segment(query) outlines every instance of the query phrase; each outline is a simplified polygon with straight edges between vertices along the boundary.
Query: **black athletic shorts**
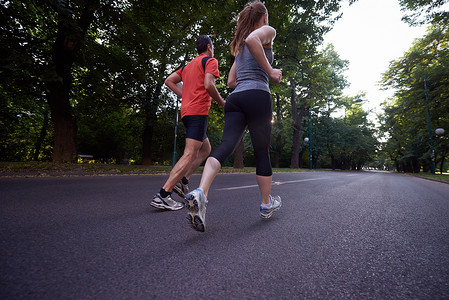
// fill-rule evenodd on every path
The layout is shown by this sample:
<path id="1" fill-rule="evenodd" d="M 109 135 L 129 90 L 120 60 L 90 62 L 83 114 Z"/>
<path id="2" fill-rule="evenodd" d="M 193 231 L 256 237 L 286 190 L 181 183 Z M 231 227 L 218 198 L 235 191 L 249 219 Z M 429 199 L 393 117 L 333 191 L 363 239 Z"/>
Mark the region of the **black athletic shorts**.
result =
<path id="1" fill-rule="evenodd" d="M 207 115 L 189 115 L 191 116 L 186 116 L 182 118 L 182 121 L 186 129 L 186 138 L 188 138 L 200 141 L 204 141 L 207 137 L 208 117 Z"/>

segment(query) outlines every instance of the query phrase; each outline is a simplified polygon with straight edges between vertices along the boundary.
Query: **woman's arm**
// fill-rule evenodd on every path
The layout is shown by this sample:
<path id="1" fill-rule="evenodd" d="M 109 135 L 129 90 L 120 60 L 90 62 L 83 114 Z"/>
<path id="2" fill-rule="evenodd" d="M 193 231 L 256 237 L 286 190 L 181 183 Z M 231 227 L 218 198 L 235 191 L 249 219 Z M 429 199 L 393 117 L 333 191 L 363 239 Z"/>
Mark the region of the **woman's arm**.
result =
<path id="1" fill-rule="evenodd" d="M 265 45 L 270 45 L 271 47 L 272 42 L 276 35 L 275 29 L 270 26 L 266 25 L 257 29 L 250 33 L 245 42 L 251 54 L 256 61 L 267 73 L 272 80 L 276 83 L 280 83 L 282 72 L 280 69 L 273 69 L 267 59 L 263 47 Z"/>

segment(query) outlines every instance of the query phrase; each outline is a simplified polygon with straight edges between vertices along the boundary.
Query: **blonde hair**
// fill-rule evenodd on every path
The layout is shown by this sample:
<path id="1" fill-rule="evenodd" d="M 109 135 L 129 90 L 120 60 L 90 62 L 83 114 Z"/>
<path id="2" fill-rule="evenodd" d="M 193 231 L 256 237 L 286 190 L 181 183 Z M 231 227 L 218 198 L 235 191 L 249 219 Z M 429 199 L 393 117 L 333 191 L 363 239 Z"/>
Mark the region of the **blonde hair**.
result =
<path id="1" fill-rule="evenodd" d="M 267 9 L 263 3 L 259 1 L 254 1 L 247 4 L 242 11 L 238 14 L 237 26 L 234 39 L 231 43 L 231 53 L 235 56 L 237 55 L 244 43 L 244 41 L 253 30 L 257 22 L 261 19 L 263 15 L 267 13 Z"/>

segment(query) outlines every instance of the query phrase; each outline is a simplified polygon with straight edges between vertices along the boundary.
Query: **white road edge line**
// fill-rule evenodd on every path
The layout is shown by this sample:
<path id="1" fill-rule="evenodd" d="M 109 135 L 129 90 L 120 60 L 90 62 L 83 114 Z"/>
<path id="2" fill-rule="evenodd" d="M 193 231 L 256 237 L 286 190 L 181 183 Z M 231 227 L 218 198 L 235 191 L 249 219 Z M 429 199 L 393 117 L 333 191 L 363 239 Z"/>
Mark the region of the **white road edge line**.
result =
<path id="1" fill-rule="evenodd" d="M 273 181 L 272 185 L 279 185 L 295 183 L 311 181 L 320 180 L 326 179 L 328 177 L 319 177 L 321 178 L 317 178 L 305 179 L 297 180 L 281 182 L 277 181 Z M 257 183 L 256 185 L 252 185 L 242 186 L 232 187 L 216 189 L 216 190 L 220 191 L 229 190 L 233 190 L 251 188 L 258 187 Z"/>

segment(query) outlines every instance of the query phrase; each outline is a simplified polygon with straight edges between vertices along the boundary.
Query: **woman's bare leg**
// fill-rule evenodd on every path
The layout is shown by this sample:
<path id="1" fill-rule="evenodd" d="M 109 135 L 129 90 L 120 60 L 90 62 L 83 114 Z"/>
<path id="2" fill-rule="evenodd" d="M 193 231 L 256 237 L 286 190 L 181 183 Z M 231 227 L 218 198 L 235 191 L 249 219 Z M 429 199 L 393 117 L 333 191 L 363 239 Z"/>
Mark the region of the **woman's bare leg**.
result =
<path id="1" fill-rule="evenodd" d="M 201 188 L 203 191 L 206 197 L 208 196 L 209 189 L 214 179 L 220 170 L 221 169 L 221 165 L 219 161 L 213 157 L 209 157 L 206 162 L 202 175 L 199 188 Z"/>

